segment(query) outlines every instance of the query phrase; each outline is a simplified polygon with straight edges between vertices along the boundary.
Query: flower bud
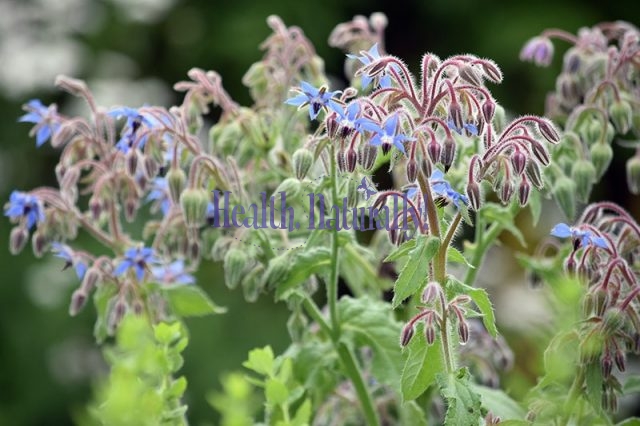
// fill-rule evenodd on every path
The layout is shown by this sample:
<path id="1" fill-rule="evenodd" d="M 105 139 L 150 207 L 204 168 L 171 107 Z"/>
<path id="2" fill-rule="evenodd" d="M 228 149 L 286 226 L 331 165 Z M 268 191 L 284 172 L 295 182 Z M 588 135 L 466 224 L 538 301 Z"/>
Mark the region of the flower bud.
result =
<path id="1" fill-rule="evenodd" d="M 199 227 L 205 222 L 206 218 L 207 208 L 209 201 L 209 197 L 207 191 L 203 189 L 192 188 L 188 188 L 183 191 L 180 197 L 180 203 L 187 226 L 192 227 Z"/>
<path id="2" fill-rule="evenodd" d="M 464 345 L 468 342 L 469 338 L 469 327 L 466 321 L 465 322 L 464 320 L 459 322 L 458 327 L 458 334 L 460 339 L 460 343 Z"/>
<path id="3" fill-rule="evenodd" d="M 545 166 L 549 164 L 550 160 L 549 155 L 545 147 L 538 141 L 534 141 L 531 145 L 532 150 L 535 157 L 541 164 Z"/>
<path id="4" fill-rule="evenodd" d="M 135 176 L 136 174 L 137 167 L 138 161 L 138 156 L 137 151 L 139 150 L 134 149 L 130 149 L 128 153 L 126 155 L 126 161 L 127 171 L 130 176 Z"/>
<path id="5" fill-rule="evenodd" d="M 415 329 L 413 323 L 408 323 L 402 330 L 400 343 L 401 347 L 403 347 L 407 346 L 414 335 L 415 333 Z"/>
<path id="6" fill-rule="evenodd" d="M 590 147 L 591 160 L 596 170 L 596 178 L 599 179 L 602 177 L 608 168 L 612 160 L 613 156 L 613 152 L 612 148 L 609 144 L 605 143 L 595 143 Z"/>
<path id="7" fill-rule="evenodd" d="M 35 257 L 39 258 L 42 257 L 47 246 L 48 240 L 45 236 L 44 233 L 37 229 L 33 234 L 32 239 L 32 247 Z"/>
<path id="8" fill-rule="evenodd" d="M 336 163 L 338 171 L 343 172 L 346 170 L 346 162 L 345 153 L 342 149 L 338 149 L 336 153 Z"/>
<path id="9" fill-rule="evenodd" d="M 354 148 L 349 148 L 346 153 L 345 156 L 345 166 L 346 171 L 350 173 L 354 172 L 357 162 L 357 154 Z"/>
<path id="10" fill-rule="evenodd" d="M 135 218 L 135 214 L 138 208 L 139 203 L 137 199 L 133 197 L 127 197 L 124 204 L 124 215 L 127 222 L 132 223 Z"/>
<path id="11" fill-rule="evenodd" d="M 137 299 L 133 302 L 132 309 L 133 313 L 137 316 L 141 316 L 144 312 L 144 305 L 142 301 L 138 299 Z"/>
<path id="12" fill-rule="evenodd" d="M 444 165 L 445 173 L 448 171 L 452 164 L 455 156 L 456 150 L 456 146 L 455 142 L 452 137 L 447 137 L 444 141 L 440 159 L 442 164 Z"/>
<path id="13" fill-rule="evenodd" d="M 526 176 L 536 188 L 540 190 L 544 187 L 544 184 L 539 167 L 534 161 L 528 161 L 526 167 Z"/>
<path id="14" fill-rule="evenodd" d="M 608 309 L 603 316 L 603 322 L 602 320 L 603 330 L 606 335 L 612 336 L 614 333 L 618 332 L 623 325 L 625 320 L 623 314 L 620 310 L 613 308 L 615 309 Z"/>
<path id="15" fill-rule="evenodd" d="M 430 322 L 429 322 L 425 324 L 424 328 L 425 338 L 428 345 L 432 345 L 435 341 L 436 337 L 436 334 L 434 325 Z"/>
<path id="16" fill-rule="evenodd" d="M 236 288 L 238 284 L 240 284 L 245 273 L 245 268 L 247 264 L 247 254 L 243 251 L 237 248 L 230 248 L 224 256 L 224 274 L 226 286 L 230 289 Z"/>
<path id="17" fill-rule="evenodd" d="M 628 101 L 620 100 L 612 103 L 609 109 L 609 114 L 611 121 L 615 127 L 619 134 L 626 134 L 631 127 L 632 121 L 632 110 L 631 106 Z"/>
<path id="18" fill-rule="evenodd" d="M 100 218 L 102 211 L 102 206 L 100 201 L 95 195 L 90 198 L 88 205 L 93 220 L 98 221 Z"/>
<path id="19" fill-rule="evenodd" d="M 580 101 L 581 93 L 579 87 L 579 81 L 577 76 L 563 73 L 558 78 L 556 82 L 556 90 L 560 95 L 559 99 L 562 105 L 569 107 L 576 105 Z"/>
<path id="20" fill-rule="evenodd" d="M 540 119 L 537 121 L 538 129 L 545 139 L 552 143 L 557 143 L 560 139 L 560 135 L 551 121 L 546 119 Z"/>
<path id="21" fill-rule="evenodd" d="M 561 209 L 568 219 L 573 219 L 575 215 L 576 203 L 576 183 L 571 179 L 562 175 L 555 183 L 552 190 L 553 196 Z"/>
<path id="22" fill-rule="evenodd" d="M 432 163 L 438 163 L 440 160 L 442 148 L 438 142 L 434 140 L 431 140 L 427 145 L 427 151 Z"/>
<path id="23" fill-rule="evenodd" d="M 603 378 L 606 379 L 610 377 L 612 370 L 613 363 L 611 357 L 607 353 L 601 360 L 601 367 Z"/>
<path id="24" fill-rule="evenodd" d="M 482 86 L 482 79 L 479 73 L 474 66 L 466 63 L 458 68 L 461 79 L 473 85 L 478 86 Z"/>
<path id="25" fill-rule="evenodd" d="M 195 261 L 199 260 L 200 256 L 200 244 L 198 240 L 190 242 L 188 254 L 191 261 Z"/>
<path id="26" fill-rule="evenodd" d="M 108 329 L 113 333 L 121 322 L 125 315 L 128 309 L 128 307 L 125 300 L 121 299 L 118 299 L 113 306 L 108 319 Z"/>
<path id="27" fill-rule="evenodd" d="M 620 372 L 625 372 L 626 368 L 626 357 L 624 353 L 619 349 L 617 349 L 614 356 L 614 359 L 616 366 Z"/>
<path id="28" fill-rule="evenodd" d="M 347 184 L 347 203 L 349 208 L 355 208 L 358 204 L 359 195 L 358 191 L 359 183 L 356 179 L 348 179 Z"/>
<path id="29" fill-rule="evenodd" d="M 148 179 L 152 179 L 156 177 L 157 176 L 159 167 L 157 161 L 151 156 L 149 155 L 144 157 L 144 161 L 143 164 L 144 168 L 144 172 L 146 176 Z"/>
<path id="30" fill-rule="evenodd" d="M 84 276 L 82 282 L 81 287 L 86 294 L 91 293 L 95 287 L 97 283 L 101 276 L 99 269 L 95 267 L 90 267 L 87 271 Z"/>
<path id="31" fill-rule="evenodd" d="M 632 157 L 627 161 L 626 166 L 626 172 L 627 182 L 629 189 L 631 193 L 636 195 L 640 194 L 640 159 L 637 155 Z"/>
<path id="32" fill-rule="evenodd" d="M 497 84 L 501 82 L 503 78 L 501 71 L 496 63 L 490 60 L 485 59 L 481 63 L 482 68 L 485 75 L 490 81 Z"/>
<path id="33" fill-rule="evenodd" d="M 428 157 L 427 159 L 426 157 L 421 159 L 420 164 L 420 169 L 422 173 L 426 176 L 431 176 L 433 168 L 431 162 Z"/>
<path id="34" fill-rule="evenodd" d="M 185 186 L 186 179 L 186 175 L 184 171 L 180 168 L 171 168 L 167 173 L 166 177 L 171 197 L 175 204 L 180 204 L 180 196 Z"/>
<path id="35" fill-rule="evenodd" d="M 28 240 L 29 232 L 23 227 L 19 226 L 14 228 L 11 232 L 10 237 L 10 252 L 15 255 L 21 252 L 25 246 Z"/>
<path id="36" fill-rule="evenodd" d="M 579 201 L 588 202 L 593 185 L 596 181 L 596 170 L 592 163 L 586 160 L 578 160 L 573 165 L 571 174 L 576 188 L 576 196 Z"/>
<path id="37" fill-rule="evenodd" d="M 472 209 L 477 211 L 480 207 L 481 201 L 481 196 L 480 189 L 478 184 L 474 182 L 470 182 L 467 184 L 466 193 L 468 198 Z"/>
<path id="38" fill-rule="evenodd" d="M 464 121 L 463 116 L 462 109 L 459 103 L 454 99 L 449 106 L 449 117 L 451 121 L 452 119 L 453 124 L 456 129 L 463 129 L 464 125 Z"/>
<path id="39" fill-rule="evenodd" d="M 490 123 L 494 116 L 496 109 L 496 105 L 491 98 L 487 98 L 481 107 L 482 113 L 484 120 L 488 123 Z"/>
<path id="40" fill-rule="evenodd" d="M 264 280 L 261 279 L 261 277 L 264 273 L 264 269 L 261 264 L 256 267 L 250 273 L 246 275 L 242 281 L 241 285 L 243 290 L 243 294 L 246 301 L 251 303 L 256 302 L 258 298 L 264 287 Z"/>
<path id="41" fill-rule="evenodd" d="M 408 162 L 407 163 L 406 169 L 407 179 L 409 182 L 415 182 L 415 181 L 417 177 L 418 167 L 415 158 L 410 158 Z"/>
<path id="42" fill-rule="evenodd" d="M 292 158 L 293 167 L 296 177 L 300 180 L 304 179 L 313 164 L 313 153 L 309 150 L 305 148 L 302 148 L 295 151 Z"/>
<path id="43" fill-rule="evenodd" d="M 58 75 L 55 80 L 54 84 L 61 89 L 75 96 L 81 97 L 86 95 L 88 93 L 88 89 L 85 82 L 81 80 L 62 75 Z"/>
<path id="44" fill-rule="evenodd" d="M 531 188 L 529 183 L 527 179 L 523 176 L 518 189 L 519 202 L 522 207 L 523 207 L 527 204 Z"/>
<path id="45" fill-rule="evenodd" d="M 430 281 L 427 285 L 423 291 L 421 297 L 421 301 L 426 304 L 430 304 L 434 303 L 437 299 L 442 290 L 438 282 Z"/>
<path id="46" fill-rule="evenodd" d="M 83 309 L 86 304 L 87 298 L 87 293 L 85 293 L 81 287 L 73 292 L 69 308 L 69 312 L 70 316 L 75 316 Z"/>
<path id="47" fill-rule="evenodd" d="M 514 171 L 517 175 L 521 175 L 525 169 L 527 162 L 527 158 L 525 154 L 520 150 L 516 149 L 510 157 L 512 167 Z"/>
<path id="48" fill-rule="evenodd" d="M 378 148 L 368 143 L 363 143 L 360 147 L 358 151 L 358 161 L 363 168 L 368 171 L 374 166 L 376 160 Z"/>
<path id="49" fill-rule="evenodd" d="M 290 336 L 293 342 L 301 342 L 306 335 L 309 326 L 308 321 L 305 315 L 298 310 L 295 310 L 289 318 L 286 325 Z"/>
<path id="50" fill-rule="evenodd" d="M 514 192 L 514 186 L 512 182 L 508 180 L 507 180 L 502 183 L 501 189 L 498 195 L 499 195 L 500 200 L 504 203 L 508 203 L 512 196 Z"/>
<path id="51" fill-rule="evenodd" d="M 587 293 L 584 298 L 582 306 L 583 308 L 583 316 L 585 317 L 589 317 L 592 315 L 594 307 L 595 300 L 595 296 L 591 293 Z"/>

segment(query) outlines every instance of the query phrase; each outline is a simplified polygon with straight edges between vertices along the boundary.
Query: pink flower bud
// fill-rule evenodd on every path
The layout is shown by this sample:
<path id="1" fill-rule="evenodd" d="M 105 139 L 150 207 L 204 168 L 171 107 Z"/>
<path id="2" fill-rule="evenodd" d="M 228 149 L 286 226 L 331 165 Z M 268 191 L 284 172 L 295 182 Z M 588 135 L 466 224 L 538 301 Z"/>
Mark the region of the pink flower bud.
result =
<path id="1" fill-rule="evenodd" d="M 521 175 L 525 169 L 527 162 L 527 157 L 520 149 L 516 149 L 510 157 L 512 167 L 514 171 L 517 175 Z"/>
<path id="2" fill-rule="evenodd" d="M 490 123 L 494 116 L 496 107 L 494 102 L 489 98 L 487 98 L 481 107 L 482 113 L 484 120 L 488 123 Z"/>
<path id="3" fill-rule="evenodd" d="M 346 161 L 345 166 L 347 172 L 352 173 L 355 169 L 357 162 L 357 155 L 356 151 L 352 148 L 349 148 L 346 153 L 345 160 Z"/>
<path id="4" fill-rule="evenodd" d="M 415 330 L 413 324 L 409 323 L 404 327 L 401 334 L 401 338 L 400 345 L 403 347 L 407 346 L 414 335 L 415 334 Z"/>
<path id="5" fill-rule="evenodd" d="M 441 153 L 442 149 L 439 143 L 434 140 L 431 140 L 427 145 L 427 151 L 432 163 L 437 163 L 440 161 Z"/>
<path id="6" fill-rule="evenodd" d="M 19 226 L 21 227 L 16 227 L 11 231 L 10 238 L 10 252 L 15 255 L 21 252 L 25 246 L 28 240 L 29 234 L 26 228 Z"/>
<path id="7" fill-rule="evenodd" d="M 407 178 L 409 182 L 415 182 L 417 175 L 418 169 L 416 160 L 412 157 L 408 162 L 406 168 Z"/>
<path id="8" fill-rule="evenodd" d="M 520 183 L 519 188 L 518 194 L 519 196 L 519 202 L 521 206 L 525 206 L 527 204 L 530 192 L 531 187 L 527 179 L 523 175 L 523 177 Z"/>
<path id="9" fill-rule="evenodd" d="M 69 309 L 69 313 L 72 317 L 76 315 L 82 310 L 86 303 L 87 299 L 87 295 L 81 288 L 74 291 L 71 301 Z"/>
<path id="10" fill-rule="evenodd" d="M 480 189 L 478 184 L 474 182 L 470 182 L 467 184 L 466 193 L 468 198 L 472 209 L 477 211 L 480 207 L 481 201 L 481 196 Z"/>
<path id="11" fill-rule="evenodd" d="M 543 119 L 539 119 L 538 123 L 537 121 L 539 131 L 549 142 L 554 143 L 559 142 L 560 138 L 559 134 L 555 127 L 549 120 Z"/>

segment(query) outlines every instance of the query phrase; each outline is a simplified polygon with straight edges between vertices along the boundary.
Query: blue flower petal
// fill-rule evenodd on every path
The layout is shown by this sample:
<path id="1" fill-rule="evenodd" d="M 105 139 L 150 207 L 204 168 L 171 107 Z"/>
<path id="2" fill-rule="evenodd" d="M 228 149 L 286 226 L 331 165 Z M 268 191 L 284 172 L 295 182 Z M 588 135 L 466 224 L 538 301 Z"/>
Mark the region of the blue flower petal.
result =
<path id="1" fill-rule="evenodd" d="M 553 229 L 551 230 L 550 235 L 555 236 L 561 238 L 566 238 L 572 236 L 573 234 L 571 229 L 567 224 L 563 223 L 558 223 L 560 224 L 555 225 Z"/>

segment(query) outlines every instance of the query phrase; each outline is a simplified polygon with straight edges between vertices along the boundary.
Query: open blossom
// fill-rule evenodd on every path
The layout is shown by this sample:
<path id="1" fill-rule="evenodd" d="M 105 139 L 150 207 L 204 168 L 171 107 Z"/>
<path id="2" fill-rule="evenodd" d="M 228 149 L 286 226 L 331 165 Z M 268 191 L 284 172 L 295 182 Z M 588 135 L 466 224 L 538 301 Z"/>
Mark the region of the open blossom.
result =
<path id="1" fill-rule="evenodd" d="M 124 117 L 126 118 L 126 123 L 121 136 L 120 140 L 116 143 L 116 147 L 122 152 L 127 153 L 134 145 L 138 131 L 143 124 L 147 127 L 150 128 L 154 127 L 154 120 L 139 112 L 138 109 L 127 107 L 117 107 L 108 112 L 108 115 L 117 119 Z M 136 146 L 141 149 L 143 148 L 149 135 L 143 135 Z"/>
<path id="2" fill-rule="evenodd" d="M 449 119 L 447 122 L 448 127 L 456 132 L 461 135 L 463 130 L 465 130 L 470 134 L 474 136 L 478 136 L 478 129 L 476 125 L 471 123 L 466 123 L 460 128 L 457 127 L 452 119 Z"/>
<path id="3" fill-rule="evenodd" d="M 365 66 L 366 66 L 381 58 L 380 54 L 378 50 L 378 44 L 376 43 L 367 51 L 362 51 L 360 56 L 351 54 L 346 55 L 350 58 L 358 60 Z M 391 86 L 391 80 L 390 76 L 383 72 L 378 79 L 378 83 L 381 88 L 387 88 Z M 373 80 L 373 76 L 367 75 L 366 73 L 362 75 L 362 87 L 365 88 L 369 86 Z"/>
<path id="4" fill-rule="evenodd" d="M 430 182 L 434 192 L 438 196 L 443 197 L 448 200 L 452 202 L 458 208 L 460 208 L 460 203 L 468 204 L 468 198 L 454 190 L 450 183 L 446 180 L 442 171 L 438 170 L 434 170 L 430 178 Z"/>
<path id="5" fill-rule="evenodd" d="M 195 282 L 195 278 L 185 270 L 185 265 L 183 260 L 177 260 L 169 264 L 150 268 L 155 279 L 162 283 L 171 284 L 192 284 Z"/>
<path id="6" fill-rule="evenodd" d="M 382 146 L 383 152 L 386 153 L 394 146 L 403 153 L 405 153 L 403 142 L 416 140 L 413 138 L 405 135 L 399 132 L 399 118 L 397 114 L 393 114 L 389 117 L 388 117 L 382 127 L 370 120 L 365 119 L 365 120 L 359 122 L 363 129 L 374 133 L 374 134 L 369 143 L 374 146 Z"/>
<path id="7" fill-rule="evenodd" d="M 15 190 L 11 193 L 9 202 L 5 209 L 4 214 L 12 220 L 25 220 L 27 229 L 30 229 L 37 223 L 45 221 L 45 215 L 43 206 L 40 200 L 35 196 Z"/>
<path id="8" fill-rule="evenodd" d="M 147 201 L 152 201 L 160 207 L 162 213 L 165 215 L 168 213 L 171 206 L 170 193 L 168 183 L 166 178 L 162 177 L 156 177 L 153 181 L 152 188 L 147 196 Z"/>
<path id="9" fill-rule="evenodd" d="M 318 115 L 321 109 L 329 107 L 334 111 L 338 105 L 332 98 L 337 95 L 340 91 L 328 91 L 324 86 L 319 89 L 306 82 L 302 81 L 299 88 L 294 89 L 301 93 L 300 94 L 292 98 L 286 100 L 285 103 L 291 105 L 301 107 L 309 105 L 309 115 L 311 120 L 314 120 Z"/>
<path id="10" fill-rule="evenodd" d="M 71 248 L 64 244 L 53 242 L 52 245 L 52 250 L 57 257 L 61 258 L 66 261 L 66 263 L 63 269 L 64 270 L 72 266 L 74 267 L 77 277 L 82 280 L 87 270 L 87 265 L 82 260 Z"/>
<path id="11" fill-rule="evenodd" d="M 42 145 L 58 131 L 61 126 L 55 104 L 47 107 L 38 99 L 32 99 L 25 106 L 27 113 L 19 118 L 18 122 L 27 122 L 36 124 L 31 133 L 35 133 L 36 139 L 36 146 L 39 147 Z"/>
<path id="12" fill-rule="evenodd" d="M 118 277 L 126 273 L 128 270 L 133 269 L 136 275 L 137 281 L 142 281 L 146 271 L 151 265 L 157 263 L 155 252 L 152 248 L 140 247 L 134 247 L 128 249 L 125 253 L 123 258 L 115 269 L 114 272 L 114 276 Z"/>
<path id="13" fill-rule="evenodd" d="M 584 247 L 588 245 L 593 245 L 602 248 L 608 248 L 607 243 L 605 239 L 596 235 L 593 231 L 580 229 L 579 227 L 571 227 L 564 223 L 559 223 L 551 230 L 550 234 L 560 238 L 566 238 L 571 237 L 575 240 L 580 241 L 580 245 Z"/>
<path id="14" fill-rule="evenodd" d="M 548 66 L 551 62 L 553 56 L 554 50 L 553 44 L 549 38 L 537 36 L 529 40 L 522 49 L 520 53 L 520 59 L 524 61 L 531 61 L 540 66 Z"/>

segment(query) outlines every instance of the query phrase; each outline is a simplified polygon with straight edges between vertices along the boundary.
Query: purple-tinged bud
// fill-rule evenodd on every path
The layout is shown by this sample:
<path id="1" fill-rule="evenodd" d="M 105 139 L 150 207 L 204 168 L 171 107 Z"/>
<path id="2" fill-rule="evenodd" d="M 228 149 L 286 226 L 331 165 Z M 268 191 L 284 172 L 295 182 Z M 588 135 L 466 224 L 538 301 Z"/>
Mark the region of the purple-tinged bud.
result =
<path id="1" fill-rule="evenodd" d="M 640 354 L 640 332 L 637 331 L 632 334 L 632 350 L 635 355 Z"/>
<path id="2" fill-rule="evenodd" d="M 606 379 L 610 377 L 612 371 L 613 363 L 611 358 L 609 354 L 607 354 L 601 358 L 601 367 L 603 378 Z"/>
<path id="3" fill-rule="evenodd" d="M 612 103 L 609 109 L 609 114 L 610 118 L 618 133 L 622 134 L 626 134 L 631 127 L 632 123 L 632 110 L 631 106 L 628 101 L 623 100 L 619 100 Z"/>
<path id="4" fill-rule="evenodd" d="M 615 391 L 611 390 L 608 392 L 606 392 L 607 400 L 607 409 L 608 411 L 613 413 L 617 412 L 618 408 L 617 395 L 616 397 Z"/>
<path id="5" fill-rule="evenodd" d="M 206 190 L 195 188 L 188 188 L 183 191 L 180 197 L 180 203 L 185 220 L 187 226 L 196 228 L 202 225 L 206 221 L 208 202 L 209 204 L 209 196 Z"/>
<path id="6" fill-rule="evenodd" d="M 23 227 L 16 227 L 11 231 L 10 238 L 10 252 L 15 255 L 21 252 L 25 246 L 28 240 L 29 236 L 29 232 Z"/>
<path id="7" fill-rule="evenodd" d="M 491 98 L 487 98 L 481 107 L 483 117 L 486 122 L 489 123 L 491 122 L 494 116 L 496 109 L 496 105 Z"/>
<path id="8" fill-rule="evenodd" d="M 86 304 L 87 298 L 87 294 L 81 288 L 74 291 L 72 295 L 71 302 L 69 308 L 69 312 L 70 316 L 75 316 L 83 309 Z"/>
<path id="9" fill-rule="evenodd" d="M 519 204 L 523 207 L 527 204 L 531 188 L 531 187 L 527 179 L 523 176 L 520 183 L 518 190 L 519 202 Z"/>
<path id="10" fill-rule="evenodd" d="M 435 341 L 436 337 L 436 333 L 434 325 L 430 322 L 426 323 L 424 327 L 425 338 L 428 345 L 432 345 Z"/>
<path id="11" fill-rule="evenodd" d="M 547 166 L 550 161 L 549 155 L 545 147 L 539 142 L 535 140 L 531 145 L 532 150 L 535 157 L 542 165 Z"/>
<path id="12" fill-rule="evenodd" d="M 636 195 L 640 194 L 640 157 L 635 155 L 629 159 L 626 164 L 626 172 L 627 182 L 629 189 L 632 194 Z"/>
<path id="13" fill-rule="evenodd" d="M 595 300 L 595 296 L 591 293 L 587 293 L 584 298 L 582 306 L 583 308 L 583 316 L 588 318 L 592 315 L 594 307 Z"/>
<path id="14" fill-rule="evenodd" d="M 514 185 L 511 181 L 507 180 L 505 181 L 504 181 L 501 187 L 499 194 L 498 194 L 500 199 L 504 204 L 508 203 L 514 193 Z"/>
<path id="15" fill-rule="evenodd" d="M 576 198 L 580 201 L 587 203 L 593 186 L 596 181 L 596 170 L 592 163 L 586 160 L 578 160 L 573 165 L 571 174 L 572 178 L 575 183 L 576 193 Z"/>
<path id="16" fill-rule="evenodd" d="M 35 257 L 39 258 L 43 255 L 46 248 L 48 244 L 48 240 L 45 236 L 44 233 L 37 229 L 33 234 L 32 239 L 32 247 Z"/>
<path id="17" fill-rule="evenodd" d="M 422 302 L 428 305 L 433 303 L 438 300 L 439 294 L 443 292 L 438 282 L 430 281 L 426 286 L 422 293 L 421 298 Z"/>
<path id="18" fill-rule="evenodd" d="M 313 153 L 309 150 L 305 148 L 302 148 L 295 151 L 292 157 L 292 162 L 294 171 L 297 179 L 301 180 L 305 178 L 312 165 L 314 160 Z"/>
<path id="19" fill-rule="evenodd" d="M 532 61 L 539 66 L 547 66 L 550 64 L 553 57 L 554 49 L 553 45 L 550 39 L 546 37 L 538 36 L 529 40 L 522 49 L 520 53 L 520 59 L 523 61 Z"/>
<path id="20" fill-rule="evenodd" d="M 339 124 L 336 119 L 337 115 L 336 113 L 332 113 L 327 117 L 326 122 L 327 133 L 331 139 L 335 139 L 338 132 L 339 126 L 340 128 Z"/>
<path id="21" fill-rule="evenodd" d="M 454 98 L 449 106 L 449 117 L 452 121 L 456 129 L 464 129 L 464 122 L 462 108 L 458 102 Z"/>
<path id="22" fill-rule="evenodd" d="M 466 63 L 459 67 L 459 74 L 462 79 L 467 82 L 475 86 L 482 86 L 482 79 L 478 70 L 472 65 Z"/>
<path id="23" fill-rule="evenodd" d="M 363 168 L 368 171 L 374 166 L 377 156 L 378 151 L 377 147 L 367 143 L 361 145 L 358 151 L 358 161 Z"/>
<path id="24" fill-rule="evenodd" d="M 134 221 L 136 212 L 139 204 L 137 199 L 133 197 L 127 197 L 124 204 L 124 215 L 126 220 L 130 223 Z"/>
<path id="25" fill-rule="evenodd" d="M 90 294 L 93 290 L 98 282 L 101 278 L 101 273 L 97 267 L 92 267 L 87 270 L 84 276 L 82 282 L 81 287 L 86 294 Z"/>
<path id="26" fill-rule="evenodd" d="M 186 175 L 184 171 L 180 168 L 174 168 L 172 167 L 167 173 L 166 177 L 171 197 L 175 205 L 180 203 L 180 196 L 185 186 L 186 180 Z"/>
<path id="27" fill-rule="evenodd" d="M 245 251 L 235 248 L 230 248 L 224 256 L 224 271 L 225 283 L 228 288 L 233 290 L 240 284 L 245 273 L 245 269 L 247 265 L 247 257 Z"/>
<path id="28" fill-rule="evenodd" d="M 534 161 L 528 161 L 526 167 L 526 176 L 536 188 L 540 190 L 544 187 L 544 183 L 542 177 L 539 167 Z"/>
<path id="29" fill-rule="evenodd" d="M 108 329 L 113 332 L 118 326 L 121 322 L 127 312 L 128 308 L 126 301 L 122 299 L 118 299 L 113 306 L 108 319 Z"/>
<path id="30" fill-rule="evenodd" d="M 138 161 L 138 157 L 137 150 L 135 149 L 130 149 L 128 153 L 126 155 L 126 159 L 127 171 L 130 176 L 135 176 L 136 174 L 137 167 Z"/>
<path id="31" fill-rule="evenodd" d="M 562 176 L 557 179 L 553 186 L 552 193 L 554 198 L 561 209 L 568 219 L 572 220 L 575 216 L 576 210 L 576 182 L 566 176 Z"/>
<path id="32" fill-rule="evenodd" d="M 346 165 L 345 163 L 346 169 L 346 171 L 350 173 L 354 172 L 357 162 L 357 153 L 354 148 L 349 148 L 346 153 L 345 157 Z"/>
<path id="33" fill-rule="evenodd" d="M 415 333 L 415 329 L 413 324 L 409 323 L 402 330 L 400 343 L 401 347 L 406 347 L 409 343 Z"/>
<path id="34" fill-rule="evenodd" d="M 600 289 L 595 292 L 594 297 L 595 308 L 595 312 L 598 317 L 602 317 L 609 306 L 609 294 L 604 290 Z"/>
<path id="35" fill-rule="evenodd" d="M 459 322 L 458 327 L 458 334 L 460 339 L 460 343 L 463 345 L 467 343 L 469 339 L 469 327 L 466 321 L 465 322 L 464 320 Z"/>
<path id="36" fill-rule="evenodd" d="M 572 47 L 565 53 L 563 63 L 563 70 L 565 73 L 574 74 L 578 72 L 580 68 L 582 62 L 578 48 Z"/>
<path id="37" fill-rule="evenodd" d="M 92 196 L 89 201 L 88 206 L 91 213 L 91 218 L 92 216 L 93 220 L 98 221 L 100 218 L 102 211 L 102 206 L 100 201 L 96 196 Z"/>
<path id="38" fill-rule="evenodd" d="M 482 68 L 486 77 L 492 82 L 498 84 L 503 80 L 503 76 L 501 71 L 497 64 L 492 61 L 484 59 L 481 63 Z"/>
<path id="39" fill-rule="evenodd" d="M 151 156 L 145 156 L 144 159 L 143 163 L 144 171 L 145 174 L 148 179 L 152 179 L 156 177 L 157 176 L 159 167 L 157 161 Z"/>
<path id="40" fill-rule="evenodd" d="M 426 176 L 431 176 L 433 169 L 431 162 L 428 157 L 425 157 L 421 159 L 420 164 L 420 169 L 422 173 Z"/>
<path id="41" fill-rule="evenodd" d="M 137 299 L 133 302 L 132 306 L 132 310 L 135 316 L 141 316 L 144 312 L 144 305 L 142 301 L 138 299 Z"/>
<path id="42" fill-rule="evenodd" d="M 614 356 L 614 360 L 617 368 L 620 372 L 625 372 L 626 368 L 626 358 L 625 354 L 621 350 L 617 349 Z"/>
<path id="43" fill-rule="evenodd" d="M 416 160 L 414 158 L 410 158 L 410 159 L 407 164 L 406 169 L 407 178 L 409 182 L 414 182 L 417 178 L 418 168 Z"/>
<path id="44" fill-rule="evenodd" d="M 471 297 L 465 294 L 461 294 L 461 295 L 456 296 L 454 300 L 452 301 L 458 306 L 462 306 L 470 303 L 472 299 L 471 298 Z"/>
<path id="45" fill-rule="evenodd" d="M 343 172 L 346 170 L 346 162 L 345 153 L 343 150 L 339 149 L 336 153 L 336 164 L 338 171 Z"/>
<path id="46" fill-rule="evenodd" d="M 542 118 L 537 121 L 538 129 L 545 139 L 552 143 L 556 143 L 560 141 L 560 136 L 553 123 L 546 119 Z"/>
<path id="47" fill-rule="evenodd" d="M 604 174 L 608 168 L 612 160 L 613 156 L 613 151 L 611 146 L 607 143 L 594 143 L 590 149 L 591 160 L 596 170 L 597 179 L 600 179 Z"/>
<path id="48" fill-rule="evenodd" d="M 456 146 L 455 142 L 452 137 L 447 137 L 444 141 L 440 159 L 442 164 L 443 164 L 445 169 L 445 173 L 448 171 L 452 164 L 455 156 L 456 150 Z"/>
<path id="49" fill-rule="evenodd" d="M 191 261 L 195 261 L 199 260 L 200 256 L 200 245 L 199 241 L 194 241 L 190 243 L 189 248 L 189 258 Z"/>
<path id="50" fill-rule="evenodd" d="M 510 157 L 512 167 L 514 171 L 517 175 L 521 175 L 525 169 L 527 162 L 527 157 L 520 149 L 516 149 Z"/>
<path id="51" fill-rule="evenodd" d="M 476 211 L 480 208 L 481 200 L 481 196 L 480 189 L 478 184 L 474 182 L 468 182 L 466 189 L 466 193 L 469 200 L 471 208 Z"/>
<path id="52" fill-rule="evenodd" d="M 438 142 L 434 140 L 431 140 L 427 145 L 427 151 L 432 163 L 437 163 L 440 161 L 442 148 Z"/>
<path id="53" fill-rule="evenodd" d="M 579 85 L 578 77 L 574 75 L 566 74 L 561 74 L 558 78 L 556 82 L 556 90 L 560 95 L 559 100 L 561 104 L 570 107 L 575 105 L 579 102 L 581 95 Z"/>

